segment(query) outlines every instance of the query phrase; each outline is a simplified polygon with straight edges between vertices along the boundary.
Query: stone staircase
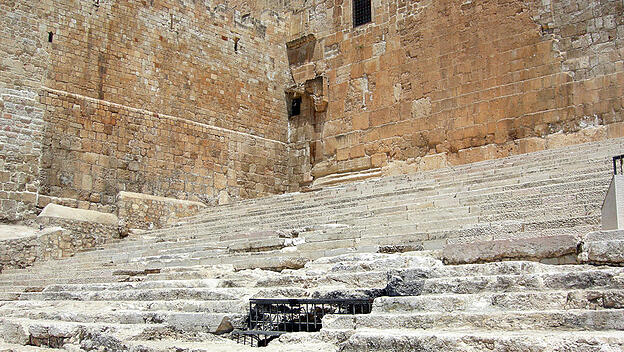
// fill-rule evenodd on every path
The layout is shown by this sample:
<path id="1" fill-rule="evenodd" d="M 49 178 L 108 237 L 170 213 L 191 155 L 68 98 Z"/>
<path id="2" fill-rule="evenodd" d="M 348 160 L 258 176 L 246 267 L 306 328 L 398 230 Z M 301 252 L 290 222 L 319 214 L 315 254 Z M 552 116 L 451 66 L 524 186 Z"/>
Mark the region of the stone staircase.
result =
<path id="1" fill-rule="evenodd" d="M 249 349 L 222 337 L 234 328 L 245 326 L 249 298 L 375 298 L 373 312 L 365 316 L 325 316 L 321 333 L 285 335 L 270 344 L 269 350 L 297 351 L 312 346 L 320 350 L 458 350 L 609 351 L 622 351 L 624 269 L 608 266 L 624 262 L 621 233 L 600 232 L 600 208 L 611 177 L 611 156 L 624 151 L 623 138 L 408 175 L 384 178 L 325 188 L 312 192 L 288 194 L 217 207 L 169 228 L 136 235 L 63 260 L 38 263 L 29 269 L 5 269 L 0 275 L 0 350 L 95 350 L 158 351 L 232 351 Z M 481 264 L 444 265 L 442 248 L 470 243 L 506 241 L 524 243 L 528 238 L 574 238 L 573 254 L 563 262 L 542 258 L 547 263 L 591 263 L 604 265 L 550 265 L 536 262 L 512 261 Z"/>
<path id="2" fill-rule="evenodd" d="M 624 351 L 624 268 L 571 265 L 556 266 L 530 262 L 510 262 L 438 267 L 431 270 L 399 271 L 396 275 L 413 278 L 402 282 L 418 286 L 418 294 L 398 297 L 380 297 L 375 300 L 372 314 L 356 316 L 326 316 L 324 320 L 325 333 L 348 330 L 351 334 L 342 347 L 342 351 L 407 351 L 422 350 L 467 351 Z"/>

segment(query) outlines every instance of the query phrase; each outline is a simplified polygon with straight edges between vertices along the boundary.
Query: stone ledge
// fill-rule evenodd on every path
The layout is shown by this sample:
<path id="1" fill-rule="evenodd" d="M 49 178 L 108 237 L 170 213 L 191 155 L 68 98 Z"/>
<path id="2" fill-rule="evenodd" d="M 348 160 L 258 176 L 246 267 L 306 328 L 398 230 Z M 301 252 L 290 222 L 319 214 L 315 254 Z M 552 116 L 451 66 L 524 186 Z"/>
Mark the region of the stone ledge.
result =
<path id="1" fill-rule="evenodd" d="M 153 201 L 162 202 L 174 203 L 176 204 L 202 207 L 206 207 L 206 205 L 200 202 L 187 200 L 182 200 L 174 198 L 164 197 L 151 195 L 147 194 L 123 191 L 118 193 L 118 200 L 127 200 L 134 199 L 149 200 Z"/>
<path id="2" fill-rule="evenodd" d="M 78 221 L 97 223 L 105 225 L 116 226 L 118 225 L 118 218 L 113 214 L 99 212 L 91 210 L 80 209 L 68 207 L 51 203 L 50 202 L 43 210 L 38 217 L 38 219 L 43 218 L 57 218 Z"/>
<path id="3" fill-rule="evenodd" d="M 528 260 L 541 261 L 545 260 L 549 261 L 555 258 L 560 258 L 571 255 L 576 256 L 577 252 L 577 248 L 580 242 L 577 237 L 569 235 L 555 235 L 557 236 L 540 237 L 509 240 L 502 240 L 478 242 L 461 244 L 450 244 L 445 247 L 442 252 L 443 261 L 448 264 L 459 264 L 480 263 L 505 260 Z"/>

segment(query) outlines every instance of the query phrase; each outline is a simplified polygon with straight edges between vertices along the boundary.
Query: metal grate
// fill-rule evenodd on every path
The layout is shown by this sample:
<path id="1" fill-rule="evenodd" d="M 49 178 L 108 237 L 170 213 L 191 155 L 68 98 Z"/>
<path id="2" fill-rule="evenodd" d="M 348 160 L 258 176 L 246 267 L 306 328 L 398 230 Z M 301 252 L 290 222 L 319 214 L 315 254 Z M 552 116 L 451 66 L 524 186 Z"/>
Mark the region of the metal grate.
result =
<path id="1" fill-rule="evenodd" d="M 624 174 L 624 155 L 620 155 L 618 156 L 614 156 L 613 159 L 613 171 L 614 175 L 620 175 Z"/>
<path id="2" fill-rule="evenodd" d="M 371 22 L 371 0 L 353 0 L 353 22 L 355 27 Z"/>
<path id="3" fill-rule="evenodd" d="M 293 332 L 316 332 L 322 328 L 322 317 L 327 314 L 367 314 L 371 312 L 373 299 L 250 299 L 248 325 L 246 331 L 236 331 L 232 333 L 234 339 L 242 343 L 260 347 L 265 346 L 273 339 L 284 333 Z"/>

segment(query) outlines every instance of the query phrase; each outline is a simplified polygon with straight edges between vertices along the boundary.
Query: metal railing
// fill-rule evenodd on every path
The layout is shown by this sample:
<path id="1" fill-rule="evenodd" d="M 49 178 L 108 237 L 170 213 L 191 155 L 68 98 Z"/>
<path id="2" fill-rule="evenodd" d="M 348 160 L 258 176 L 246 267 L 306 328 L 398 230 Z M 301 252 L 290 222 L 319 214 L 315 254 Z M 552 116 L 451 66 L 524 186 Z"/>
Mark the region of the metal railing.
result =
<path id="1" fill-rule="evenodd" d="M 614 156 L 613 159 L 613 171 L 614 175 L 620 175 L 624 174 L 624 155 L 620 155 L 618 156 Z"/>
<path id="2" fill-rule="evenodd" d="M 250 299 L 247 330 L 237 330 L 232 333 L 232 337 L 239 342 L 260 347 L 265 346 L 272 340 L 285 333 L 292 332 L 316 332 L 322 328 L 322 317 L 327 314 L 367 314 L 371 312 L 373 299 Z"/>

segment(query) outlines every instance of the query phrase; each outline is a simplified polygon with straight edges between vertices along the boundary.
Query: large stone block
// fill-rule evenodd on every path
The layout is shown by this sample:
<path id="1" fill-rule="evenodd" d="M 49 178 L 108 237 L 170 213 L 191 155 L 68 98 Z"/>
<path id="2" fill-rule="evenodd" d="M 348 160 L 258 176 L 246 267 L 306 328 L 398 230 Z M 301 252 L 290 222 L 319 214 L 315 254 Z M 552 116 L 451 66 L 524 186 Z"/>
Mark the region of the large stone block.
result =
<path id="1" fill-rule="evenodd" d="M 118 226 L 118 219 L 116 215 L 108 213 L 104 213 L 91 210 L 79 209 L 64 206 L 52 203 L 49 203 L 43 210 L 38 217 L 38 222 L 46 218 L 51 218 L 64 219 L 78 221 L 89 222 L 112 226 Z"/>
<path id="2" fill-rule="evenodd" d="M 459 244 L 450 244 L 445 247 L 442 252 L 442 257 L 445 263 L 452 264 L 482 263 L 487 262 L 505 260 L 540 260 L 564 257 L 567 255 L 576 255 L 577 251 L 577 247 L 580 241 L 577 237 L 569 235 L 556 235 L 554 236 L 529 238 L 509 240 L 501 240 Z"/>

